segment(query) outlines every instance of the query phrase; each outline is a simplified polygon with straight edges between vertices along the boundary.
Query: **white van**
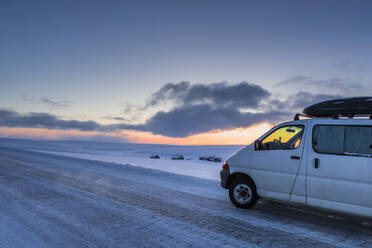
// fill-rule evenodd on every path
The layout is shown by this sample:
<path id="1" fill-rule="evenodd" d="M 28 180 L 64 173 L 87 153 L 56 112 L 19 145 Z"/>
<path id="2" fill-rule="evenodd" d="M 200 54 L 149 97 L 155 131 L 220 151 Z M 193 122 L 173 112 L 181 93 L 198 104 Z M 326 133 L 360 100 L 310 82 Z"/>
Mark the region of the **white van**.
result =
<path id="1" fill-rule="evenodd" d="M 220 174 L 222 187 L 229 189 L 229 196 L 234 205 L 241 208 L 252 208 L 260 197 L 314 206 L 354 214 L 372 217 L 372 119 L 349 119 L 314 118 L 310 119 L 295 120 L 278 125 L 266 133 L 253 143 L 237 152 L 227 159 Z"/>

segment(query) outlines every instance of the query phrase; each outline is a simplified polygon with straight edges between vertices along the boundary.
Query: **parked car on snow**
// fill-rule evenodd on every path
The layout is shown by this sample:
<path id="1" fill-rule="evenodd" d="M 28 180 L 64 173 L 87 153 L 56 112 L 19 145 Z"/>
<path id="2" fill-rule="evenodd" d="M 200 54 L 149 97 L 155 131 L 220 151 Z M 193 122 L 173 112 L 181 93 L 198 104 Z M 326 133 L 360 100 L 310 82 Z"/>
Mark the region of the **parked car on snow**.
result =
<path id="1" fill-rule="evenodd" d="M 207 157 L 205 156 L 199 156 L 199 160 L 207 160 Z"/>
<path id="2" fill-rule="evenodd" d="M 208 159 L 205 160 L 210 161 L 214 161 L 215 157 L 215 155 L 212 155 L 206 158 Z"/>
<path id="3" fill-rule="evenodd" d="M 222 158 L 220 157 L 215 157 L 214 160 L 214 162 L 221 162 L 222 160 Z"/>
<path id="4" fill-rule="evenodd" d="M 209 157 L 208 156 L 207 160 L 213 162 L 221 162 L 222 158 L 221 160 L 221 157 L 217 157 L 214 155 L 213 155 Z"/>
<path id="5" fill-rule="evenodd" d="M 222 158 L 221 157 L 217 157 L 214 155 L 210 155 L 212 156 L 199 156 L 199 160 L 205 160 L 213 162 L 221 162 L 222 160 Z"/>
<path id="6" fill-rule="evenodd" d="M 184 159 L 183 155 L 179 154 L 175 154 L 177 155 L 174 155 L 170 158 L 173 160 L 184 160 Z"/>
<path id="7" fill-rule="evenodd" d="M 221 186 L 229 190 L 229 196 L 233 204 L 240 208 L 252 208 L 260 197 L 324 208 L 348 213 L 372 217 L 372 98 L 362 98 L 340 99 L 311 106 L 303 111 L 312 114 L 309 119 L 301 119 L 296 115 L 295 120 L 278 125 L 263 135 L 252 144 L 241 149 L 226 160 L 221 171 Z M 351 118 L 359 114 L 364 115 L 368 114 L 370 118 Z M 334 111 L 329 111 L 334 105 Z"/>
<path id="8" fill-rule="evenodd" d="M 151 155 L 150 158 L 153 159 L 158 159 L 161 157 L 159 155 L 155 154 L 153 155 Z"/>

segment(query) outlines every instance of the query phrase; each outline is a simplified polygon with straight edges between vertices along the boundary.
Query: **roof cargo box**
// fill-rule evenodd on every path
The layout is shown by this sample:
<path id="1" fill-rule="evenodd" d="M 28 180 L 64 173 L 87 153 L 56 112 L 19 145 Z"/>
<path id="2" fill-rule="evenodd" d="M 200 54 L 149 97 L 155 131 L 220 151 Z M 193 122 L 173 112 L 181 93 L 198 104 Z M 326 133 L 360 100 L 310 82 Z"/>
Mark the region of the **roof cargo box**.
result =
<path id="1" fill-rule="evenodd" d="M 322 102 L 312 105 L 304 109 L 303 112 L 306 115 L 312 117 L 328 117 L 337 118 L 341 116 L 347 117 L 362 116 L 368 116 L 372 117 L 372 97 L 354 97 L 352 98 L 347 98 L 335 99 Z"/>

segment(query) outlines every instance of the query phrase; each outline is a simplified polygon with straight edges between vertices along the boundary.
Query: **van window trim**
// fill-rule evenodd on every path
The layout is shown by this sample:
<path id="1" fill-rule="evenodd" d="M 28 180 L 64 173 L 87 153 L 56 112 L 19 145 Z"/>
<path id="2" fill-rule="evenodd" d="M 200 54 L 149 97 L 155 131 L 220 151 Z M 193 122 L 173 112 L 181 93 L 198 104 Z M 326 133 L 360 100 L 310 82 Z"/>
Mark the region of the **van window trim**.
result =
<path id="1" fill-rule="evenodd" d="M 372 125 L 358 125 L 340 124 L 315 124 L 312 129 L 312 137 L 311 141 L 312 145 L 312 148 L 315 153 L 333 155 L 342 156 L 361 157 L 372 158 L 372 155 L 364 154 L 366 155 L 360 154 L 361 155 L 355 154 L 336 153 L 326 152 L 320 152 L 315 149 L 314 144 L 314 131 L 315 127 L 320 126 L 343 126 L 345 127 L 344 134 L 344 142 L 343 147 L 345 147 L 345 141 L 346 131 L 346 127 L 367 127 L 372 128 Z"/>
<path id="2" fill-rule="evenodd" d="M 281 126 L 281 125 L 274 127 L 271 130 L 270 129 L 268 134 L 260 138 L 259 141 L 261 142 L 267 137 L 277 130 L 284 127 L 293 127 L 293 126 L 297 127 L 301 127 L 303 128 L 303 132 L 301 141 L 299 146 L 291 149 L 281 150 L 280 149 L 274 150 L 254 150 L 257 151 L 284 151 L 295 150 L 299 148 L 303 144 L 305 136 L 306 126 L 305 124 L 296 124 L 290 125 L 292 124 L 286 124 Z"/>

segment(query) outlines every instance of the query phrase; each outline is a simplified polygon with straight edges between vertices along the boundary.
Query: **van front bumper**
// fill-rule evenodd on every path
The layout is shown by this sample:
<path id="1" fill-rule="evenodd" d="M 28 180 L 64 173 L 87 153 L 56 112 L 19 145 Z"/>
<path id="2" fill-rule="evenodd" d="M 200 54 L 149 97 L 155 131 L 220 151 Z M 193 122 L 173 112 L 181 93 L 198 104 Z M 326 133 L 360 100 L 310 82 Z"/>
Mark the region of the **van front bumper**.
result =
<path id="1" fill-rule="evenodd" d="M 221 179 L 220 183 L 223 188 L 227 189 L 228 187 L 227 183 L 228 181 L 229 175 L 230 177 L 230 173 L 229 169 L 225 168 L 223 168 L 220 172 L 220 179 Z"/>

